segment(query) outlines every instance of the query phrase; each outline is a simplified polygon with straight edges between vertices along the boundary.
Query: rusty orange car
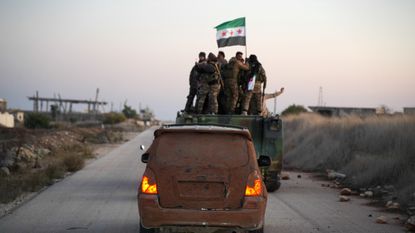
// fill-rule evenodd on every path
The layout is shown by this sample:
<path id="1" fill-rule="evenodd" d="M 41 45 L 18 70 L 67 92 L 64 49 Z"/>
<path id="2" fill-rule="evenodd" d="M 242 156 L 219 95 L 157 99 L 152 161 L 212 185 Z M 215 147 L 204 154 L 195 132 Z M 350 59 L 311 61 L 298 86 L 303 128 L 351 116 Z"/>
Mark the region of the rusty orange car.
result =
<path id="1" fill-rule="evenodd" d="M 140 233 L 161 232 L 215 232 L 219 231 L 260 233 L 264 231 L 264 218 L 267 201 L 267 192 L 261 176 L 259 166 L 269 166 L 272 160 L 266 156 L 260 156 L 258 160 L 249 130 L 243 128 L 215 125 L 166 125 L 155 131 L 153 143 L 141 157 L 142 162 L 147 163 L 138 192 L 138 202 L 140 226 Z"/>

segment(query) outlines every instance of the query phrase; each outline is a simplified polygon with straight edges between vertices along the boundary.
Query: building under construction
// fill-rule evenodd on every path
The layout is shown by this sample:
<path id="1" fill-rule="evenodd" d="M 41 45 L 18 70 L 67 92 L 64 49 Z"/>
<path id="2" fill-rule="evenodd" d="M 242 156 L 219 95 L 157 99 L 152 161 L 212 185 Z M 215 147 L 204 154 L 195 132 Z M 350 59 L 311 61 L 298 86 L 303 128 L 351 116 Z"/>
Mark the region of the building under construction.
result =
<path id="1" fill-rule="evenodd" d="M 103 108 L 108 104 L 104 101 L 98 101 L 99 89 L 97 89 L 96 93 L 95 100 L 76 99 L 69 99 L 61 98 L 60 94 L 52 98 L 48 97 L 40 97 L 37 91 L 34 96 L 27 98 L 31 101 L 33 101 L 33 112 L 41 112 L 46 114 L 50 114 L 53 119 L 58 120 L 84 121 L 87 120 L 99 120 L 102 118 L 100 112 L 103 112 Z M 87 105 L 87 112 L 78 112 L 74 111 L 74 105 Z"/>

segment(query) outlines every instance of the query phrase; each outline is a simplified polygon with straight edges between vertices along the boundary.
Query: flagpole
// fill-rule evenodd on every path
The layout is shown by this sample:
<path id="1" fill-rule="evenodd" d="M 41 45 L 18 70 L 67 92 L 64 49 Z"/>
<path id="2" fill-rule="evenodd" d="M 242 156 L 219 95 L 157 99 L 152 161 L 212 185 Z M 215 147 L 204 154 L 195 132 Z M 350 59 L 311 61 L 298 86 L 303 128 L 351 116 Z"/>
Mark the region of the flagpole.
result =
<path id="1" fill-rule="evenodd" d="M 247 21 L 245 16 L 245 58 L 249 57 L 248 56 L 247 49 L 247 26 L 246 21 Z"/>

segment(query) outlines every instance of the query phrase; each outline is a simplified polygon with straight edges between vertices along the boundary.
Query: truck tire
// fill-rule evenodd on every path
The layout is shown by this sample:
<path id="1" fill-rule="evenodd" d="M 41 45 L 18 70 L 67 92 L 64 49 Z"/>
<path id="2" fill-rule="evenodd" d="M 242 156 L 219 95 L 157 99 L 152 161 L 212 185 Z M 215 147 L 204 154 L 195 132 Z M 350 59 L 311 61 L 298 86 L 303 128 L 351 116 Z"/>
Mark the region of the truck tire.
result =
<path id="1" fill-rule="evenodd" d="M 279 175 L 275 172 L 271 172 L 270 171 L 269 176 L 266 180 L 265 184 L 268 192 L 273 192 L 279 189 L 281 185 L 280 179 Z"/>
<path id="2" fill-rule="evenodd" d="M 140 221 L 140 226 L 139 233 L 154 233 L 157 231 L 153 228 L 149 228 L 149 229 L 142 226 L 141 222 Z"/>

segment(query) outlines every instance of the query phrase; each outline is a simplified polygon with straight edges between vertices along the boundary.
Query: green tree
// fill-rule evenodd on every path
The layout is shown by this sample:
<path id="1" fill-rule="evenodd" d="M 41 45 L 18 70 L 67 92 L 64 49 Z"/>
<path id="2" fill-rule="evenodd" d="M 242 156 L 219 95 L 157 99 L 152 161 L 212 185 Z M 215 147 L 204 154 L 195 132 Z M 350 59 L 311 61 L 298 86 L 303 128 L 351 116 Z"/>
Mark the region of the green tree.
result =
<path id="1" fill-rule="evenodd" d="M 26 114 L 24 124 L 26 128 L 32 128 L 30 129 L 41 128 L 49 128 L 50 126 L 50 122 L 51 120 L 49 116 L 41 113 L 32 112 L 34 113 L 30 113 Z"/>
<path id="2" fill-rule="evenodd" d="M 300 105 L 297 105 L 293 104 L 289 106 L 282 112 L 282 116 L 293 115 L 297 115 L 301 113 L 308 112 L 306 108 L 304 106 Z"/>
<path id="3" fill-rule="evenodd" d="M 124 110 L 123 108 L 122 112 L 125 116 L 125 117 L 129 118 L 133 118 L 137 116 L 137 114 L 136 109 L 135 111 L 132 107 L 125 104 L 124 105 Z"/>

